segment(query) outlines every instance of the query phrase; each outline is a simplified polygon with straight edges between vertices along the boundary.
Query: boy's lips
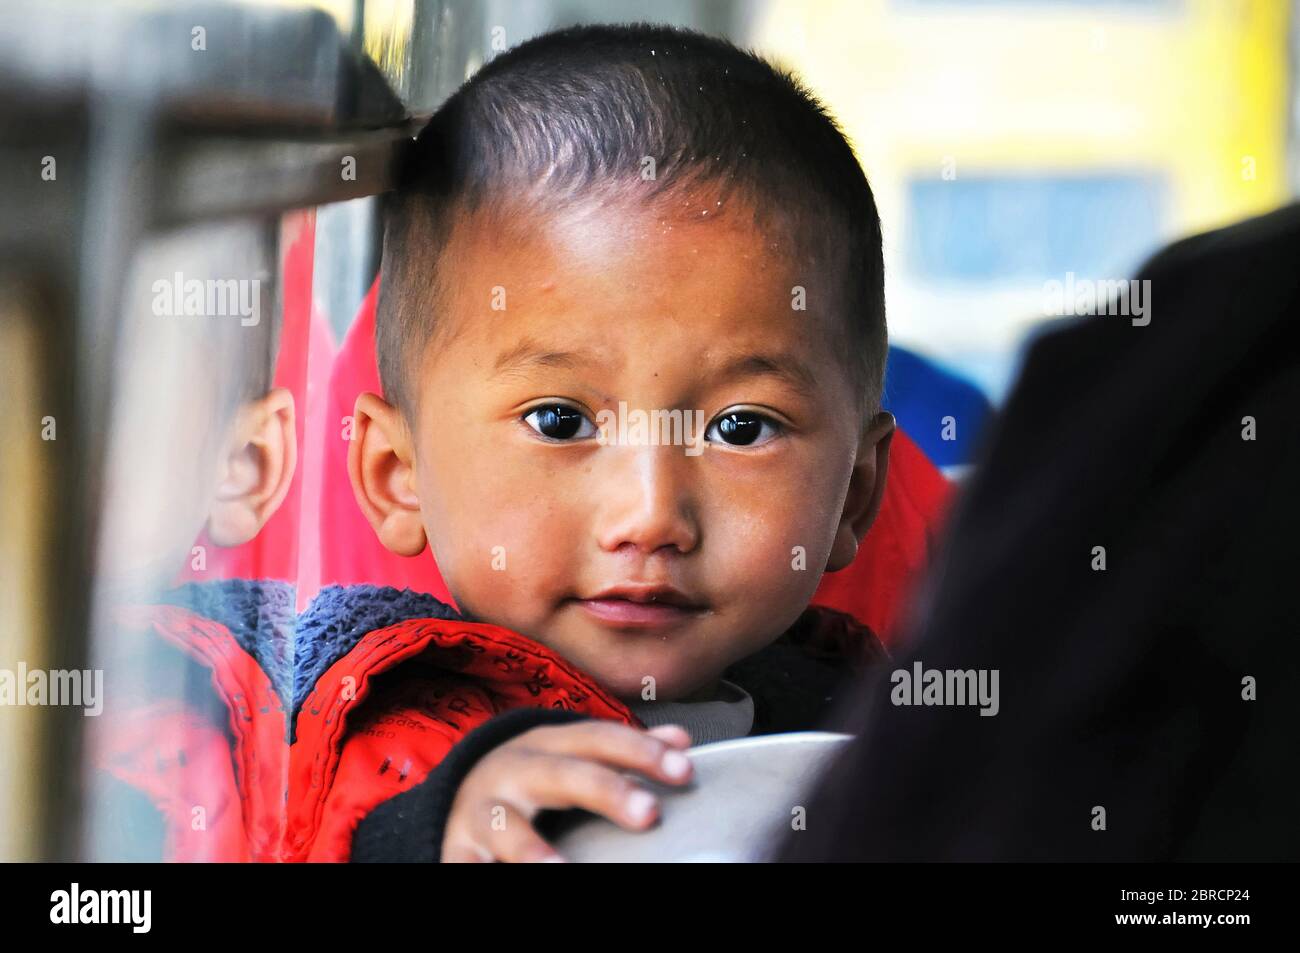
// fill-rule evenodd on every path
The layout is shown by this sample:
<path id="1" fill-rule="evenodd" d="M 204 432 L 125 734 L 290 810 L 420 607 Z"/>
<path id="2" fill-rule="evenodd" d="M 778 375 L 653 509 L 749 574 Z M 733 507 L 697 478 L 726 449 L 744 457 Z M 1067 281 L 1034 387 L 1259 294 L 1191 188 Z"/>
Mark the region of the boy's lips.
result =
<path id="1" fill-rule="evenodd" d="M 576 599 L 577 603 L 590 615 L 603 622 L 621 627 L 650 628 L 678 624 L 704 611 L 704 606 L 671 587 L 647 587 L 625 586 L 605 590 L 593 596 Z"/>

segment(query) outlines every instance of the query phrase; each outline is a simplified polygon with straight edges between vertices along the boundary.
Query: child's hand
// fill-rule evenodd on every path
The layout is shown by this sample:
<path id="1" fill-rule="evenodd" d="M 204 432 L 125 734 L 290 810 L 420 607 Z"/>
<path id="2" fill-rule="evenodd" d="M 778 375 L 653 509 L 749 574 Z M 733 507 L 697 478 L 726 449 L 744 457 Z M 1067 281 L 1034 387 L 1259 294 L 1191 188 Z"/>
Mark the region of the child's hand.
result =
<path id="1" fill-rule="evenodd" d="M 682 750 L 690 746 L 689 734 L 679 726 L 662 726 L 646 732 L 610 721 L 595 720 L 530 729 L 496 748 L 469 770 L 454 799 L 442 842 L 442 862 L 491 861 L 522 862 L 563 860 L 531 825 L 539 810 L 581 808 L 604 816 L 628 830 L 644 830 L 658 817 L 658 802 L 654 795 L 619 773 L 628 769 L 667 784 L 682 785 L 692 776 L 692 765 Z"/>

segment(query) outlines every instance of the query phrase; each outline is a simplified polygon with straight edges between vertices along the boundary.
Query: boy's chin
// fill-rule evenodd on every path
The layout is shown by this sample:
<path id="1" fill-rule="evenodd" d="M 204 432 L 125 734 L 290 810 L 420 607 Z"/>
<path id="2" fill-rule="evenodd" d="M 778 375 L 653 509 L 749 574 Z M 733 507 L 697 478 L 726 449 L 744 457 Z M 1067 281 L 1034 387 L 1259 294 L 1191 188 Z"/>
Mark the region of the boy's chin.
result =
<path id="1" fill-rule="evenodd" d="M 592 663 L 582 669 L 625 705 L 630 705 L 658 701 L 677 701 L 689 699 L 717 681 L 716 676 L 701 680 L 698 673 L 685 674 L 672 671 L 671 663 L 657 666 L 658 674 L 631 672 L 625 665 Z"/>

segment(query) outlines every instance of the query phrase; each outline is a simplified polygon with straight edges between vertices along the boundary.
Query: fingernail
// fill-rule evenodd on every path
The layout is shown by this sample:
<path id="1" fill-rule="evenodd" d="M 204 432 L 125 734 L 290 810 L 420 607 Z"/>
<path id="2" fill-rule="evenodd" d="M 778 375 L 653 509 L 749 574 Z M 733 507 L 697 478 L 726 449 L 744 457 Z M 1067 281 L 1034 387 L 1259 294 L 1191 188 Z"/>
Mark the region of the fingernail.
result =
<path id="1" fill-rule="evenodd" d="M 563 856 L 554 850 L 550 850 L 540 847 L 527 859 L 534 863 L 550 863 L 565 862 Z"/>
<path id="2" fill-rule="evenodd" d="M 661 766 L 664 774 L 673 779 L 685 778 L 691 770 L 691 762 L 685 754 L 676 750 L 670 750 L 662 757 Z"/>
<path id="3" fill-rule="evenodd" d="M 648 734 L 657 737 L 669 737 L 681 732 L 686 732 L 683 727 L 676 725 L 662 725 L 649 730 Z"/>
<path id="4" fill-rule="evenodd" d="M 634 823 L 642 823 L 649 820 L 655 810 L 656 804 L 655 798 L 649 792 L 638 790 L 628 796 L 625 803 L 626 816 Z"/>

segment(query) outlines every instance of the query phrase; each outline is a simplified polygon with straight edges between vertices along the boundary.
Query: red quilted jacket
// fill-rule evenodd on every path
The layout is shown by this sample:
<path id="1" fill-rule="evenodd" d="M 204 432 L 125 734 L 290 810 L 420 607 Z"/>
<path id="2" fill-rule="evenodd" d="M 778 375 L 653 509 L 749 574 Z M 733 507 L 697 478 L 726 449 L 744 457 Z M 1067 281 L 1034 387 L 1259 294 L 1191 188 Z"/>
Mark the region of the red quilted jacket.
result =
<path id="1" fill-rule="evenodd" d="M 265 631 L 267 584 L 224 583 L 214 588 L 188 587 L 205 595 L 207 605 L 169 605 L 122 609 L 118 615 L 119 629 L 137 639 L 159 637 L 209 674 L 217 704 L 205 705 L 194 699 L 148 699 L 105 711 L 92 736 L 97 765 L 149 798 L 164 818 L 164 859 L 186 861 L 344 861 L 350 858 L 352 835 L 362 818 L 384 801 L 420 783 L 462 737 L 501 712 L 524 707 L 562 709 L 640 726 L 632 712 L 593 680 L 542 645 L 502 627 L 457 620 L 451 610 L 427 596 L 372 587 L 330 588 L 294 625 Z M 829 645 L 846 658 L 871 655 L 875 637 L 847 617 L 833 612 L 813 626 L 822 656 Z M 238 620 L 228 625 L 213 619 L 224 612 Z M 290 590 L 280 598 L 291 607 Z"/>

